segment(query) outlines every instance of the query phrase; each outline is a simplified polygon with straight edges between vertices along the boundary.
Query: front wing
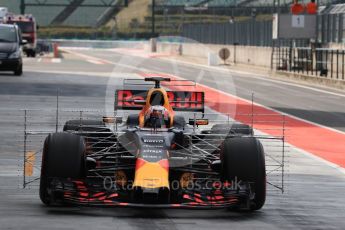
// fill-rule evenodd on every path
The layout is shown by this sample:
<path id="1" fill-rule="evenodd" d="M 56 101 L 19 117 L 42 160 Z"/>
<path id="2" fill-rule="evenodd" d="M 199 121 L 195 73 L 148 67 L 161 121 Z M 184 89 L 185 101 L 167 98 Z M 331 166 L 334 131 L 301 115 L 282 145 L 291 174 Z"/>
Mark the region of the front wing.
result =
<path id="1" fill-rule="evenodd" d="M 219 188 L 211 191 L 201 190 L 187 190 L 182 191 L 179 202 L 169 203 L 131 203 L 126 200 L 130 194 L 128 191 L 111 191 L 97 190 L 100 186 L 93 184 L 89 184 L 84 181 L 71 181 L 63 183 L 57 183 L 54 190 L 52 192 L 59 194 L 64 203 L 82 206 L 95 206 L 114 207 L 119 206 L 123 207 L 162 208 L 207 209 L 226 208 L 242 206 L 245 206 L 250 203 L 250 199 L 252 195 L 250 191 L 250 186 L 243 186 L 243 188 L 239 190 L 227 190 Z"/>

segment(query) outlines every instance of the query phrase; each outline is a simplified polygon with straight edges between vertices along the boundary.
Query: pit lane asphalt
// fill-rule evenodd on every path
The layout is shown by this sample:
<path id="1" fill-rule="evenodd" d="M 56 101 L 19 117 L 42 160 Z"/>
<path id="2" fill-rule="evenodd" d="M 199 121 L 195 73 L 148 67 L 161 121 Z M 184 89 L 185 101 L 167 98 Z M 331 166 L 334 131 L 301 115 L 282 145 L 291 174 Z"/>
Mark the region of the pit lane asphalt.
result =
<path id="1" fill-rule="evenodd" d="M 60 89 L 60 106 L 64 108 L 80 108 L 103 109 L 106 86 L 108 81 L 107 72 L 113 71 L 113 67 L 109 65 L 100 66 L 91 64 L 83 60 L 63 60 L 62 64 L 38 63 L 33 58 L 26 62 L 24 77 L 17 77 L 5 74 L 0 74 L 0 221 L 0 229 L 342 229 L 345 224 L 344 216 L 345 212 L 345 199 L 343 198 L 345 189 L 345 178 L 343 174 L 321 162 L 304 155 L 295 149 L 291 149 L 286 193 L 270 192 L 267 198 L 267 202 L 263 209 L 254 213 L 234 213 L 223 210 L 204 211 L 186 210 L 162 210 L 79 208 L 46 208 L 39 201 L 37 188 L 21 189 L 21 171 L 23 128 L 23 116 L 14 111 L 25 108 L 50 109 L 55 109 L 56 89 Z M 309 91 L 303 91 L 278 84 L 281 92 L 276 92 L 286 95 L 291 100 L 296 99 L 296 95 L 306 94 L 318 101 L 322 99 L 319 111 L 327 109 L 329 96 L 309 95 Z M 268 84 L 267 82 L 254 82 L 248 80 L 248 87 L 261 90 L 263 97 L 270 98 L 268 89 L 275 86 L 267 86 L 266 91 L 260 88 Z M 162 64 L 158 60 L 150 61 L 144 67 L 161 70 Z M 330 99 L 335 104 L 330 111 L 337 111 L 342 113 L 343 104 L 340 100 Z M 111 53 L 93 52 L 103 57 L 110 56 L 110 60 L 115 62 L 120 55 Z M 339 130 L 343 129 L 343 125 L 338 121 L 331 126 Z M 293 111 L 294 106 L 282 103 L 288 110 Z M 124 76 L 129 69 L 123 68 L 119 77 Z M 307 104 L 297 110 L 303 110 L 308 113 Z M 237 92 L 248 96 L 245 90 Z M 298 104 L 303 103 L 297 100 Z M 315 112 L 311 111 L 316 117 Z"/>
<path id="2" fill-rule="evenodd" d="M 107 60 L 118 65 L 118 69 L 133 71 L 139 71 L 135 69 L 148 70 L 152 72 L 161 72 L 171 74 L 192 80 L 196 80 L 200 83 L 225 92 L 229 92 L 247 100 L 251 100 L 253 92 L 255 102 L 288 114 L 329 127 L 345 131 L 345 102 L 344 104 L 345 93 L 326 88 L 325 91 L 334 92 L 338 94 L 331 94 L 306 88 L 301 88 L 295 85 L 288 84 L 284 84 L 280 81 L 276 82 L 269 79 L 259 78 L 255 74 L 249 75 L 231 73 L 223 70 L 219 71 L 201 67 L 184 64 L 177 62 L 164 60 L 157 58 L 146 58 L 138 56 L 124 56 L 118 53 L 109 51 L 107 52 L 95 50 L 77 50 L 80 53 Z M 134 66 L 135 70 L 130 66 Z"/>

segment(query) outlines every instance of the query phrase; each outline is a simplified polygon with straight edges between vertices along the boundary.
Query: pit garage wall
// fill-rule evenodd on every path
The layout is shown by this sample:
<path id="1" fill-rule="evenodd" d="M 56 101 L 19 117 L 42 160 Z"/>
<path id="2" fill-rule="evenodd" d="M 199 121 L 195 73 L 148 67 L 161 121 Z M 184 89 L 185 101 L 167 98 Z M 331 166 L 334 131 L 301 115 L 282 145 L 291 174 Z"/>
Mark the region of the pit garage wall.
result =
<path id="1" fill-rule="evenodd" d="M 239 46 L 227 45 L 202 44 L 196 43 L 175 43 L 157 42 L 157 53 L 165 53 L 175 55 L 183 55 L 183 56 L 205 60 L 205 64 L 210 54 L 214 54 L 217 56 L 220 49 L 225 47 L 230 50 L 230 58 L 228 59 L 228 63 L 244 64 L 270 68 L 271 64 L 271 56 L 272 48 L 270 47 Z M 222 63 L 221 59 L 218 63 Z M 234 59 L 236 55 L 236 60 Z"/>
<path id="2" fill-rule="evenodd" d="M 182 55 L 188 57 L 201 59 L 200 60 L 206 64 L 210 54 L 214 54 L 215 57 L 218 57 L 218 53 L 220 49 L 225 47 L 230 50 L 230 56 L 227 63 L 234 63 L 235 60 L 237 64 L 244 64 L 270 68 L 271 64 L 271 55 L 272 47 L 239 46 L 227 45 L 204 44 L 198 43 L 183 43 L 161 42 L 156 42 L 156 52 L 159 53 L 175 55 Z M 128 48 L 143 49 L 148 52 L 152 51 L 152 41 L 106 41 L 84 40 L 75 40 L 53 39 L 48 42 L 56 43 L 60 46 L 65 47 L 99 48 L 111 49 L 116 48 Z M 222 63 L 221 59 L 216 61 Z"/>

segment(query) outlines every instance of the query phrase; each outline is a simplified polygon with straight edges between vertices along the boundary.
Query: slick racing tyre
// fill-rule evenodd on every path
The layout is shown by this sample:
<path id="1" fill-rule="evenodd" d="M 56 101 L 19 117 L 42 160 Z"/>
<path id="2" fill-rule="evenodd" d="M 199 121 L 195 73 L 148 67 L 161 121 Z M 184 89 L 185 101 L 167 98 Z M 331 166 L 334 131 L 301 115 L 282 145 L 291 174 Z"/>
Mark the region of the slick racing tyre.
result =
<path id="1" fill-rule="evenodd" d="M 253 129 L 248 125 L 240 123 L 234 123 L 232 124 L 215 124 L 211 129 L 212 133 L 221 134 L 230 133 L 234 134 L 247 135 L 252 135 L 253 133 Z"/>
<path id="2" fill-rule="evenodd" d="M 65 132 L 76 132 L 80 135 L 84 136 L 86 144 L 89 148 L 88 149 L 93 151 L 97 151 L 97 149 L 104 148 L 108 147 L 112 145 L 116 142 L 116 138 L 114 138 L 114 134 L 112 132 L 105 124 L 102 120 L 70 120 L 65 123 L 63 130 Z"/>
<path id="3" fill-rule="evenodd" d="M 249 207 L 252 211 L 260 209 L 264 205 L 266 197 L 266 177 L 265 160 L 264 151 L 262 145 L 259 140 L 253 137 L 234 137 L 232 138 L 227 138 L 224 142 L 223 148 L 221 154 L 221 176 L 223 181 L 233 181 L 235 180 L 245 182 L 249 182 L 251 185 L 251 190 L 255 195 Z"/>
<path id="4" fill-rule="evenodd" d="M 49 205 L 56 203 L 56 199 L 57 195 L 52 192 L 50 186 L 53 178 L 62 179 L 81 179 L 85 178 L 86 172 L 85 149 L 85 145 L 83 137 L 67 133 L 55 133 L 50 135 L 45 139 L 44 146 L 42 156 L 41 175 L 40 182 L 39 195 L 41 200 L 44 204 Z"/>
<path id="5" fill-rule="evenodd" d="M 63 128 L 63 131 L 100 131 L 105 128 L 105 124 L 100 120 L 70 120 L 66 122 Z"/>
<path id="6" fill-rule="evenodd" d="M 173 126 L 180 129 L 184 129 L 186 125 L 186 122 L 184 117 L 182 116 L 175 115 L 173 118 Z"/>

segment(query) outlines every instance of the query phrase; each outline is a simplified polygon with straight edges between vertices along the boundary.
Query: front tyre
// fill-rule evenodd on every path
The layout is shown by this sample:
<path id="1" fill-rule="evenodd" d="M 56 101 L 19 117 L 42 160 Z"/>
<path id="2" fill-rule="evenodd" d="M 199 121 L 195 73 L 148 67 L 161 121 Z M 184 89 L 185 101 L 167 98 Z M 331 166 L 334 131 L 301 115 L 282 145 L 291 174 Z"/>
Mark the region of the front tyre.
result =
<path id="1" fill-rule="evenodd" d="M 251 190 L 254 194 L 254 198 L 255 199 L 251 200 L 249 209 L 253 211 L 261 209 L 265 202 L 266 196 L 266 176 L 265 159 L 263 147 L 260 141 L 253 137 L 233 137 L 225 140 L 221 154 L 221 158 L 222 166 L 221 171 L 222 181 L 231 181 L 235 180 L 240 181 L 247 182 L 251 183 Z"/>
<path id="2" fill-rule="evenodd" d="M 84 139 L 80 136 L 75 135 L 67 133 L 55 133 L 53 134 L 49 134 L 47 138 L 45 139 L 42 157 L 41 173 L 39 195 L 41 200 L 44 204 L 49 205 L 56 203 L 55 195 L 51 188 L 51 183 L 54 178 L 63 179 L 81 179 L 85 178 L 86 174 L 85 157 L 85 144 Z"/>

